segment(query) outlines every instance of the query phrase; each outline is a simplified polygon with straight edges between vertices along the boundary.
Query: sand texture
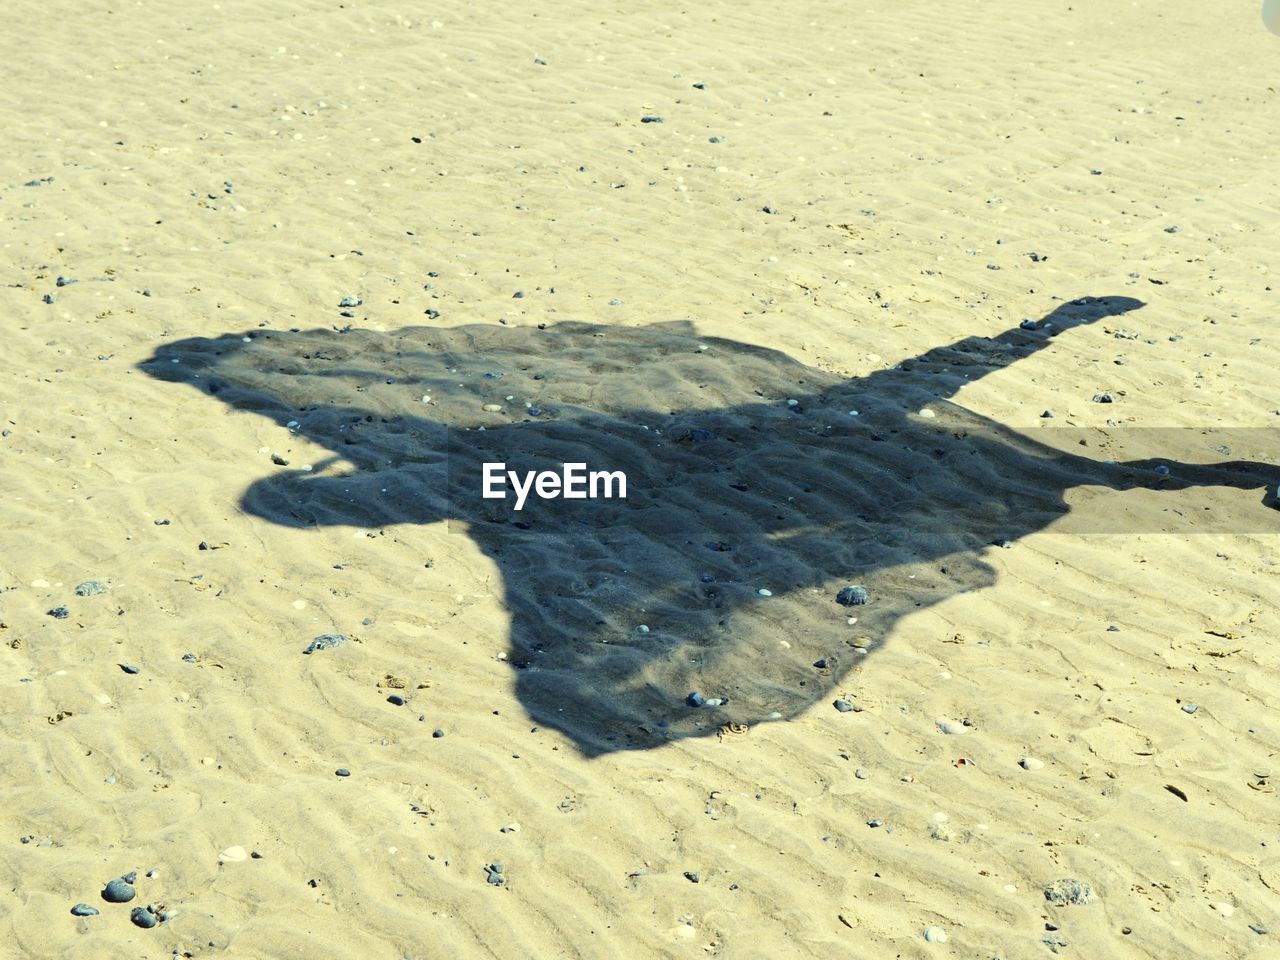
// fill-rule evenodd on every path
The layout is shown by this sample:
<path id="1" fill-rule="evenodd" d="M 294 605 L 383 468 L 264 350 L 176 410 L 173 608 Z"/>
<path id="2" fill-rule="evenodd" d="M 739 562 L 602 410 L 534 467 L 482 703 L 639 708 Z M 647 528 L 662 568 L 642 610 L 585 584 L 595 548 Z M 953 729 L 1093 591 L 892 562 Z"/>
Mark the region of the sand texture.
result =
<path id="1" fill-rule="evenodd" d="M 0 156 L 0 958 L 813 958 L 1267 958 L 1280 938 L 1280 537 L 1273 259 L 1280 246 L 1278 39 L 1264 30 L 1254 4 L 1050 2 L 591 5 L 335 2 L 15 3 L 0 101 L 8 147 Z M 627 475 L 626 499 L 500 501 L 479 496 L 484 463 L 524 472 L 574 462 Z M 135 900 L 107 903 L 103 885 L 132 872 Z"/>

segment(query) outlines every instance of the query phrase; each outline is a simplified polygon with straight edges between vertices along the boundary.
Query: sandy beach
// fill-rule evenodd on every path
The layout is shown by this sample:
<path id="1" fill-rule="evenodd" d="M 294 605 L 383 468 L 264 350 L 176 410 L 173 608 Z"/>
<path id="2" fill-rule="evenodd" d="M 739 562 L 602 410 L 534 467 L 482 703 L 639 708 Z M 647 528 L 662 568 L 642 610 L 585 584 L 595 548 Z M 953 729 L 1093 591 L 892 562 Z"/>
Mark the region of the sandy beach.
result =
<path id="1" fill-rule="evenodd" d="M 1267 958 L 1280 938 L 1280 510 L 1273 260 L 1280 245 L 1280 47 L 1251 2 L 987 0 L 959 3 L 423 4 L 310 0 L 84 4 L 15 0 L 0 99 L 0 265 L 0 959 L 564 958 Z M 572 463 L 626 477 L 626 497 L 481 496 L 483 468 L 498 462 L 521 478 Z"/>

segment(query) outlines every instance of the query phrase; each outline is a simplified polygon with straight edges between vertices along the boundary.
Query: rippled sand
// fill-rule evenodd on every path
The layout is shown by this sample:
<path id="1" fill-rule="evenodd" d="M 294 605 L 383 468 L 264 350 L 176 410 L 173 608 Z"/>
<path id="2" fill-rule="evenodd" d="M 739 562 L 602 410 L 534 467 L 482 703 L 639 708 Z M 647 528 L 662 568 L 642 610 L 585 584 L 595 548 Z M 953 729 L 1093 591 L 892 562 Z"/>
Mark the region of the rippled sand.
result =
<path id="1" fill-rule="evenodd" d="M 1280 931 L 1275 823 L 1277 539 L 1272 255 L 1277 246 L 1275 39 L 1250 10 L 1144 0 L 1120 10 L 1057 2 L 845 5 L 443 6 L 298 2 L 96 8 L 20 1 L 0 107 L 10 143 L 3 155 L 0 608 L 0 957 L 240 957 L 1032 957 L 1265 957 Z M 475 496 L 478 466 L 492 458 L 543 466 L 573 459 L 629 473 L 626 502 L 537 502 L 521 513 Z M 136 869 L 138 904 L 103 903 L 103 884 Z M 1088 884 L 1091 902 L 1056 906 L 1044 889 L 1060 879 Z M 154 930 L 130 925 L 129 907 L 153 902 L 175 912 Z M 867 605 L 835 602 L 846 584 L 867 586 Z M 303 655 L 322 633 L 348 642 Z M 690 708 L 692 691 L 726 704 Z"/>

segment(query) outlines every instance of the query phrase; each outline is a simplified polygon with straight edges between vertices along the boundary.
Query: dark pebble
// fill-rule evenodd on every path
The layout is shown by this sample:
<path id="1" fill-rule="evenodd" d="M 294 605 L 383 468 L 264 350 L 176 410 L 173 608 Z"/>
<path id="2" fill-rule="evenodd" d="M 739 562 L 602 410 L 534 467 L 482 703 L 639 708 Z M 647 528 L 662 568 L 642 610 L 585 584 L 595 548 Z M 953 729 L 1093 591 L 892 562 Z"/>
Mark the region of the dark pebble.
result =
<path id="1" fill-rule="evenodd" d="M 387 697 L 387 702 L 396 706 L 404 706 L 406 702 L 405 698 L 401 695 L 397 694 L 392 694 Z"/>
<path id="2" fill-rule="evenodd" d="M 344 635 L 332 634 L 324 634 L 314 638 L 307 648 L 302 652 L 305 654 L 311 654 L 315 652 L 332 648 L 347 642 L 347 637 Z"/>
<path id="3" fill-rule="evenodd" d="M 878 818 L 874 818 L 867 821 L 867 826 L 874 829 L 883 826 L 883 821 Z"/>
<path id="4" fill-rule="evenodd" d="M 346 296 L 339 302 L 338 306 L 341 308 L 350 308 L 357 307 L 363 304 L 363 300 L 353 296 Z"/>
<path id="5" fill-rule="evenodd" d="M 517 290 L 517 291 L 513 293 L 512 298 L 520 299 L 525 297 L 525 293 L 521 290 Z"/>
<path id="6" fill-rule="evenodd" d="M 664 118 L 657 115 L 646 115 L 641 118 L 641 123 L 664 123 Z"/>
<path id="7" fill-rule="evenodd" d="M 166 518 L 164 519 L 159 519 L 153 520 L 153 524 L 157 526 L 165 526 L 171 524 L 171 520 Z"/>
<path id="8" fill-rule="evenodd" d="M 131 901 L 136 895 L 134 888 L 122 878 L 113 880 L 106 884 L 101 895 L 106 902 L 115 903 L 125 903 Z"/>
<path id="9" fill-rule="evenodd" d="M 1041 418 L 1046 418 L 1046 419 L 1055 417 L 1051 410 L 1047 409 L 1041 413 Z"/>
<path id="10" fill-rule="evenodd" d="M 61 287 L 76 283 L 78 281 L 74 279 L 61 276 L 56 278 L 56 286 Z"/>
<path id="11" fill-rule="evenodd" d="M 1024 318 L 1019 325 L 1021 329 L 1028 330 L 1038 330 L 1042 328 L 1040 322 L 1029 318 Z"/>
<path id="12" fill-rule="evenodd" d="M 55 303 L 55 297 L 51 294 L 45 294 L 42 299 L 45 304 L 51 304 Z"/>
<path id="13" fill-rule="evenodd" d="M 83 903 L 78 903 L 72 907 L 70 911 L 72 915 L 79 917 L 86 917 L 99 915 L 100 911 L 96 908 L 90 905 Z"/>
<path id="14" fill-rule="evenodd" d="M 1093 402 L 1100 403 L 1109 404 L 1114 402 L 1114 398 L 1112 394 L 1108 393 L 1100 393 L 1094 395 Z"/>
<path id="15" fill-rule="evenodd" d="M 445 730 L 437 728 L 433 732 L 432 736 L 437 739 L 445 737 Z"/>
<path id="16" fill-rule="evenodd" d="M 127 674 L 134 675 L 138 674 L 140 672 L 140 668 L 131 664 L 122 663 L 118 665 L 121 670 Z"/>
<path id="17" fill-rule="evenodd" d="M 828 662 L 825 658 L 817 660 L 813 664 L 813 666 L 818 669 L 828 669 Z"/>
<path id="18" fill-rule="evenodd" d="M 697 872 L 687 871 L 682 875 L 692 883 L 700 883 L 700 876 Z"/>
<path id="19" fill-rule="evenodd" d="M 868 591 L 863 586 L 854 585 L 845 587 L 838 592 L 836 599 L 839 604 L 846 606 L 852 606 L 863 605 L 867 603 L 869 598 Z"/>
<path id="20" fill-rule="evenodd" d="M 79 584 L 75 587 L 74 591 L 77 596 L 84 597 L 105 594 L 108 588 L 105 584 L 97 580 L 89 580 Z"/>
<path id="21" fill-rule="evenodd" d="M 686 698 L 686 704 L 691 707 L 696 708 L 704 706 L 706 702 L 706 698 L 699 692 L 693 690 Z"/>
<path id="22" fill-rule="evenodd" d="M 191 663 L 195 663 L 198 659 L 196 655 L 192 652 L 188 652 L 183 654 L 181 659 L 185 662 Z"/>
<path id="23" fill-rule="evenodd" d="M 432 309 L 427 309 L 424 314 L 430 319 L 435 319 L 440 316 L 440 312 L 436 310 Z"/>
<path id="24" fill-rule="evenodd" d="M 338 768 L 335 772 L 336 776 L 345 778 L 351 775 L 349 770 L 345 768 Z"/>
<path id="25" fill-rule="evenodd" d="M 64 619 L 69 617 L 69 611 L 64 605 L 48 610 L 46 614 L 56 619 Z"/>
<path id="26" fill-rule="evenodd" d="M 713 144 L 717 144 L 721 142 L 721 138 L 718 136 L 712 136 L 708 138 L 708 142 Z"/>
<path id="27" fill-rule="evenodd" d="M 137 907 L 132 910 L 130 917 L 131 921 L 137 926 L 143 928 L 151 928 L 156 926 L 158 922 L 157 916 L 144 907 Z"/>
<path id="28" fill-rule="evenodd" d="M 858 712 L 856 706 L 852 703 L 844 699 L 838 699 L 833 702 L 833 706 L 840 712 Z"/>

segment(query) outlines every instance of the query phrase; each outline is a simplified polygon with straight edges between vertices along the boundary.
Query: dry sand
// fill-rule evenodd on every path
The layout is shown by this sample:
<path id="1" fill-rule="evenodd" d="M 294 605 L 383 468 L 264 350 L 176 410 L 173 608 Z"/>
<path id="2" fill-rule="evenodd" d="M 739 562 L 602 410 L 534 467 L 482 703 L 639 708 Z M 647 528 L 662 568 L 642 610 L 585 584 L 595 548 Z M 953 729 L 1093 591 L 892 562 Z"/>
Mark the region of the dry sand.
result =
<path id="1" fill-rule="evenodd" d="M 79 4 L 15 2 L 0 89 L 3 372 L 0 376 L 0 956 L 73 958 L 800 957 L 1265 957 L 1280 934 L 1280 842 L 1276 813 L 1278 566 L 1273 321 L 1280 39 L 1264 32 L 1254 4 L 1187 0 L 641 5 L 277 2 Z M 539 503 L 524 520 L 461 489 L 481 458 L 504 452 L 634 471 L 627 503 Z M 1089 885 L 1091 903 L 1055 906 L 1044 888 L 1066 878 Z M 104 882 L 138 870 L 134 904 L 103 903 Z M 154 930 L 131 925 L 129 909 L 152 902 L 174 912 Z M 871 602 L 844 608 L 834 597 L 848 583 L 867 586 Z M 348 642 L 304 655 L 323 633 Z M 692 690 L 728 704 L 688 707 Z"/>

